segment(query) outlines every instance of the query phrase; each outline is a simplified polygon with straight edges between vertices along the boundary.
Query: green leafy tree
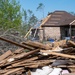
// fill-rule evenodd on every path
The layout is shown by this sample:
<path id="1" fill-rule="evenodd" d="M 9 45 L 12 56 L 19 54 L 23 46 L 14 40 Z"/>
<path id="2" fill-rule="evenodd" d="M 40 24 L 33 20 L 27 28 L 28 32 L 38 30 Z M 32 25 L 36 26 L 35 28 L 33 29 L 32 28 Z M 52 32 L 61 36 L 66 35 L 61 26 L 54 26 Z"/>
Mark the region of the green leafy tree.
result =
<path id="1" fill-rule="evenodd" d="M 22 16 L 20 10 L 20 6 L 19 2 L 16 2 L 16 0 L 0 0 L 0 28 L 6 29 L 5 30 L 10 28 L 14 28 L 18 29 L 21 25 L 22 20 Z"/>

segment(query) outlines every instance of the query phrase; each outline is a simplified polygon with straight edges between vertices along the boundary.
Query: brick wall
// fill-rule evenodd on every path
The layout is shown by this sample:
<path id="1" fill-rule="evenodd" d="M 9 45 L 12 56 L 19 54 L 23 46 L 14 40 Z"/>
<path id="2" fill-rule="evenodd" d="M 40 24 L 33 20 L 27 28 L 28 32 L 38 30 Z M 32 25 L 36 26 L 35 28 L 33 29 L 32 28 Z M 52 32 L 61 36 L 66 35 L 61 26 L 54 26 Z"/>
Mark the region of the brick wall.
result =
<path id="1" fill-rule="evenodd" d="M 40 29 L 39 32 L 39 39 L 41 42 L 44 38 L 42 37 L 44 36 L 43 33 L 43 29 Z"/>
<path id="2" fill-rule="evenodd" d="M 48 38 L 51 38 L 59 40 L 61 35 L 60 32 L 60 27 L 45 27 L 43 28 L 44 30 L 44 37 L 46 41 Z"/>

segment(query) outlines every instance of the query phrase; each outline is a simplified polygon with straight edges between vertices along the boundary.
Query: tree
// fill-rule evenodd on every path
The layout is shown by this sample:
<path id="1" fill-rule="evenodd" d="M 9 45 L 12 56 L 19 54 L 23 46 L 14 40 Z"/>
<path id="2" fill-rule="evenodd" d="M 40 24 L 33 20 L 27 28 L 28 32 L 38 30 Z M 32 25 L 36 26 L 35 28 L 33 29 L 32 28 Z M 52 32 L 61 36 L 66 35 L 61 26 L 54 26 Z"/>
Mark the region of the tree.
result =
<path id="1" fill-rule="evenodd" d="M 32 10 L 29 9 L 28 12 L 29 15 L 28 20 L 28 24 L 30 27 L 37 23 L 38 19 L 37 18 L 33 13 Z"/>
<path id="2" fill-rule="evenodd" d="M 16 2 L 16 0 L 0 0 L 0 28 L 6 29 L 5 30 L 10 28 L 14 28 L 18 29 L 21 25 L 22 20 L 22 16 L 20 10 L 20 6 L 19 2 Z"/>
<path id="3" fill-rule="evenodd" d="M 26 34 L 28 30 L 36 24 L 38 20 L 37 18 L 32 11 L 33 10 L 28 9 L 28 10 L 23 9 L 23 19 L 22 26 L 21 30 L 22 34 Z"/>
<path id="4" fill-rule="evenodd" d="M 25 24 L 27 24 L 27 20 L 28 16 L 27 15 L 27 11 L 23 9 L 23 13 L 24 19 Z"/>
<path id="5" fill-rule="evenodd" d="M 22 26 L 22 30 L 23 34 L 25 33 L 26 34 L 28 30 L 36 24 L 38 20 L 36 16 L 33 14 L 32 10 L 28 9 L 27 11 L 23 9 L 23 15 L 24 21 Z"/>
<path id="6" fill-rule="evenodd" d="M 32 10 L 28 9 L 29 16 L 30 18 L 33 13 Z"/>
<path id="7" fill-rule="evenodd" d="M 43 3 L 39 3 L 38 8 L 37 6 L 37 11 L 41 11 L 43 14 L 43 19 L 44 17 L 44 7 L 45 7 Z"/>
<path id="8" fill-rule="evenodd" d="M 38 20 L 34 14 L 33 14 L 29 20 L 32 27 L 33 26 L 37 23 Z"/>

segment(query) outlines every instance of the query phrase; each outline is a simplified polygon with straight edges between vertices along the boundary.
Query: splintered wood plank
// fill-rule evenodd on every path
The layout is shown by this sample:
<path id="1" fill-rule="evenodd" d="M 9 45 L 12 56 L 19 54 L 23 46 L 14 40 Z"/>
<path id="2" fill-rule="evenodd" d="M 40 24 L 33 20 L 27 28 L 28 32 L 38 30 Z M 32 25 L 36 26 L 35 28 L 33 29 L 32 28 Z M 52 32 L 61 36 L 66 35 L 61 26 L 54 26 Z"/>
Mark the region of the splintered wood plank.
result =
<path id="1" fill-rule="evenodd" d="M 15 68 L 11 70 L 4 74 L 2 75 L 8 75 L 13 73 L 24 69 L 23 67 L 19 68 L 16 68 L 15 70 Z"/>
<path id="2" fill-rule="evenodd" d="M 75 47 L 75 42 L 74 42 L 70 40 L 68 41 L 68 45 L 69 45 L 73 47 Z"/>
<path id="3" fill-rule="evenodd" d="M 46 53 L 50 55 L 54 55 L 64 57 L 68 58 L 75 59 L 75 56 L 74 55 L 70 55 L 61 53 L 52 52 L 43 50 L 41 50 L 41 52 Z"/>
<path id="4" fill-rule="evenodd" d="M 16 50 L 12 53 L 19 54 L 23 52 L 24 52 L 24 48 L 21 48 Z"/>
<path id="5" fill-rule="evenodd" d="M 32 58 L 26 59 L 29 55 L 30 56 L 34 55 L 34 53 L 36 53 L 40 51 L 41 50 L 37 49 L 32 51 L 25 53 L 27 52 L 19 54 L 18 54 L 7 59 L 8 60 L 5 59 L 1 65 L 0 63 L 0 67 L 12 64 L 18 64 L 28 61 L 35 60 L 39 58 L 40 58 L 40 56 L 36 57 L 38 56 Z M 26 58 L 25 59 L 25 57 L 26 57 Z M 22 58 L 23 58 L 23 59 L 22 60 Z M 6 63 L 5 64 L 5 62 L 6 62 Z"/>
<path id="6" fill-rule="evenodd" d="M 46 49 L 50 49 L 52 48 L 39 42 L 35 42 L 29 41 L 27 42 L 22 42 L 22 44 L 31 46 L 37 48 Z"/>
<path id="7" fill-rule="evenodd" d="M 34 57 L 21 61 L 17 63 L 12 64 L 12 66 L 14 66 L 24 63 L 35 60 L 39 58 L 40 57 L 35 56 L 37 57 Z"/>
<path id="8" fill-rule="evenodd" d="M 29 70 L 27 73 L 27 75 L 31 75 L 31 71 Z"/>
<path id="9" fill-rule="evenodd" d="M 13 54 L 9 49 L 8 51 L 4 53 L 4 54 L 0 56 L 0 61 L 4 60 L 4 59 Z"/>
<path id="10" fill-rule="evenodd" d="M 22 53 L 17 55 L 12 58 L 16 59 L 20 59 L 24 57 L 28 56 L 40 51 L 41 50 L 37 49 L 26 53 Z"/>
<path id="11" fill-rule="evenodd" d="M 40 66 L 44 66 L 48 64 L 53 62 L 54 61 L 56 60 L 38 60 L 36 61 L 31 61 L 25 62 L 21 64 L 17 64 L 9 66 L 6 68 L 8 69 L 20 67 L 25 67 L 30 68 L 31 67 L 35 68 L 39 66 L 40 68 Z"/>
<path id="12" fill-rule="evenodd" d="M 40 66 L 37 64 L 34 64 L 30 65 L 25 65 L 25 68 L 38 68 Z"/>
<path id="13" fill-rule="evenodd" d="M 25 53 L 27 52 L 19 54 L 15 56 L 13 56 L 7 60 L 9 64 L 12 62 L 16 61 L 23 58 L 30 56 L 28 55 L 33 55 L 35 53 L 40 51 L 41 50 L 37 49 L 32 51 Z M 14 59 L 11 61 L 9 60 Z"/>
<path id="14" fill-rule="evenodd" d="M 5 70 L 0 70 L 0 75 L 5 73 L 9 71 L 10 70 L 3 69 Z"/>
<path id="15" fill-rule="evenodd" d="M 0 40 L 2 40 L 10 43 L 15 45 L 26 49 L 32 50 L 35 49 L 29 46 L 20 44 L 11 40 L 1 37 L 0 36 Z"/>
<path id="16" fill-rule="evenodd" d="M 16 72 L 16 75 L 22 75 L 23 71 L 24 72 L 26 71 L 23 69 L 21 70 Z"/>

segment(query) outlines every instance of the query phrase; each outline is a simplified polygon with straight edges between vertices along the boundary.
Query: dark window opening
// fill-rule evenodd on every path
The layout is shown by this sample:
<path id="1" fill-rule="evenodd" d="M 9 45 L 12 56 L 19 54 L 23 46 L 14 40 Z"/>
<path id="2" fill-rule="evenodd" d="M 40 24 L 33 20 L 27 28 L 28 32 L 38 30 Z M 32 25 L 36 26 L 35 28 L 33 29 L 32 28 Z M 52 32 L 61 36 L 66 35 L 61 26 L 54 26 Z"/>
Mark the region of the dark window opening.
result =
<path id="1" fill-rule="evenodd" d="M 68 37 L 68 32 L 69 31 L 65 30 L 65 37 Z"/>

